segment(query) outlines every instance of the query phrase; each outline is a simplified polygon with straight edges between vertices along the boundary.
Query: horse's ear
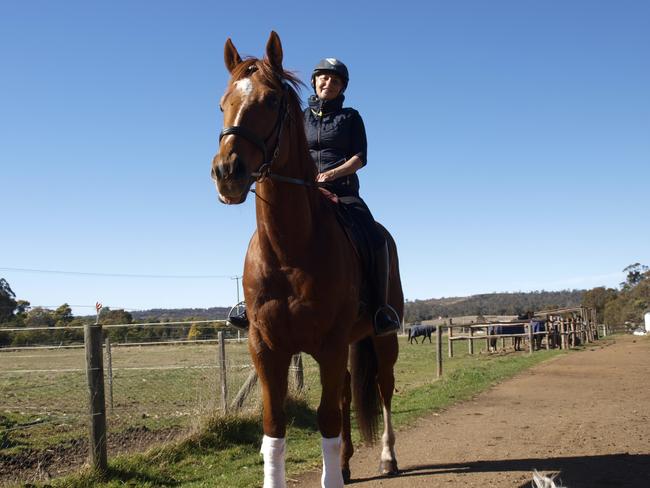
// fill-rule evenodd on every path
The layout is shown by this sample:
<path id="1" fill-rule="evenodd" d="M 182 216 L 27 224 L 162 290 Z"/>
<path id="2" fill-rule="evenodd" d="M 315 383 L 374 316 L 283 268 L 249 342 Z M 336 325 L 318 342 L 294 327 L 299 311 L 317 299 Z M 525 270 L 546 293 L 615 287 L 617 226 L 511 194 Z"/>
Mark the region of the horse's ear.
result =
<path id="1" fill-rule="evenodd" d="M 283 53 L 282 47 L 280 39 L 278 35 L 275 31 L 272 31 L 266 45 L 266 56 L 269 62 L 276 72 L 282 73 L 283 69 L 282 67 Z"/>
<path id="2" fill-rule="evenodd" d="M 225 44 L 224 51 L 224 60 L 226 67 L 231 74 L 236 66 L 242 62 L 242 60 L 237 50 L 232 42 L 230 38 L 228 38 Z"/>

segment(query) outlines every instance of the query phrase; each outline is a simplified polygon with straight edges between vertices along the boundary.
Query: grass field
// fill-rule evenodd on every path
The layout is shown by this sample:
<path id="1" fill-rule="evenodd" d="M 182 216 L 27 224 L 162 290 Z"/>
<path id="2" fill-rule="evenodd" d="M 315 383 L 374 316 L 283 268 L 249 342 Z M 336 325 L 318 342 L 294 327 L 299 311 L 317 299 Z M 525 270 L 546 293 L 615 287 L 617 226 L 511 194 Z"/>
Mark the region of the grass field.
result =
<path id="1" fill-rule="evenodd" d="M 255 486 L 261 478 L 261 461 L 258 452 L 261 435 L 258 403 L 255 395 L 249 401 L 252 410 L 247 415 L 235 418 L 214 416 L 218 395 L 217 345 L 184 345 L 113 349 L 114 391 L 114 410 L 108 415 L 109 433 L 117 436 L 110 452 L 112 482 L 98 485 L 87 477 L 73 477 L 57 482 L 56 486 L 123 486 L 126 481 L 131 486 Z M 86 437 L 86 399 L 85 372 L 73 370 L 83 368 L 84 350 L 53 350 L 35 353 L 0 353 L 0 394 L 5 400 L 1 413 L 0 439 L 5 439 L 0 455 L 10 456 L 35 450 L 39 451 Z M 454 359 L 444 358 L 444 380 L 436 380 L 435 347 L 429 344 L 409 345 L 405 338 L 400 338 L 400 355 L 396 368 L 396 393 L 394 403 L 394 420 L 397 426 L 403 426 L 431 411 L 445 408 L 457 401 L 467 398 L 496 382 L 558 353 L 541 351 L 531 356 L 521 352 L 504 355 L 467 354 L 466 342 L 456 342 Z M 316 429 L 315 412 L 320 394 L 317 367 L 312 358 L 304 357 L 306 389 L 302 400 L 293 407 L 289 436 L 287 466 L 290 473 L 297 473 L 318 465 L 320 461 L 320 435 Z M 175 432 L 190 440 L 178 440 L 163 449 L 157 448 L 145 454 L 117 457 L 114 453 L 121 452 L 118 433 L 143 433 L 143 443 L 132 443 L 141 450 L 148 440 L 157 440 L 155 432 Z M 227 349 L 230 398 L 234 395 L 251 369 L 245 344 L 229 343 Z M 23 429 L 14 426 L 47 419 Z"/>

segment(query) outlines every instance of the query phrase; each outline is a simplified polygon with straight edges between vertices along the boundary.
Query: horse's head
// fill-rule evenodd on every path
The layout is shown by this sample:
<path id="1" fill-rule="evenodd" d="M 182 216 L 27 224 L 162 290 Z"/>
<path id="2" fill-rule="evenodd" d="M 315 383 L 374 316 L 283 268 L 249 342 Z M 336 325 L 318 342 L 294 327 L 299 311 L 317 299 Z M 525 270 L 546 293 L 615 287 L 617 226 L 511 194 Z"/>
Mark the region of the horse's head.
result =
<path id="1" fill-rule="evenodd" d="M 212 161 L 212 177 L 216 184 L 220 201 L 227 204 L 236 204 L 244 202 L 252 183 L 278 159 L 281 151 L 282 141 L 288 134 L 283 130 L 288 121 L 290 97 L 296 98 L 295 90 L 287 83 L 296 84 L 296 79 L 290 74 L 284 72 L 282 65 L 283 52 L 279 36 L 272 31 L 266 46 L 266 57 L 262 60 L 251 58 L 243 60 L 230 39 L 226 41 L 224 52 L 225 64 L 231 76 L 226 91 L 220 100 L 220 108 L 224 115 L 224 128 L 220 134 L 219 151 Z"/>

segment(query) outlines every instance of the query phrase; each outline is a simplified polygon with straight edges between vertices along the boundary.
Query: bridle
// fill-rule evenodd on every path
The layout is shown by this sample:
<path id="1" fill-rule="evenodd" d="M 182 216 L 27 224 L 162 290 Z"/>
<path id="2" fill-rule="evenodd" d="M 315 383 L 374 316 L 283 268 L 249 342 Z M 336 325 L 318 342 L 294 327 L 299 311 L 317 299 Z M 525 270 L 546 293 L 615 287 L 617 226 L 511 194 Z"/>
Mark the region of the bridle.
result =
<path id="1" fill-rule="evenodd" d="M 283 93 L 276 121 L 268 136 L 263 139 L 249 129 L 241 125 L 229 126 L 223 128 L 219 135 L 219 144 L 223 137 L 228 135 L 241 136 L 260 150 L 263 156 L 263 161 L 258 170 L 250 174 L 254 181 L 261 182 L 267 178 L 282 182 L 307 186 L 317 186 L 316 182 L 311 182 L 304 180 L 280 175 L 271 172 L 272 166 L 277 159 L 280 151 L 280 147 L 283 131 L 289 116 L 288 97 L 289 86 L 287 80 L 282 80 L 283 88 Z M 267 143 L 275 136 L 276 138 L 275 145 L 270 159 L 268 158 Z"/>

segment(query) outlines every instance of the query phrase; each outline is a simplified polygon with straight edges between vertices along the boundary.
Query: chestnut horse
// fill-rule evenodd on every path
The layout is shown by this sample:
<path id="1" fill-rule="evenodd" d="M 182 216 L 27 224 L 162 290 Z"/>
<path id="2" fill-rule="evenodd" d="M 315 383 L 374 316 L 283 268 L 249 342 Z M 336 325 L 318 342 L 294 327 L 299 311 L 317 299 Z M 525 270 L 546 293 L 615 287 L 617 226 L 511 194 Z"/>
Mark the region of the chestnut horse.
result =
<path id="1" fill-rule="evenodd" d="M 230 39 L 225 43 L 224 59 L 231 78 L 219 105 L 224 115 L 224 128 L 220 136 L 219 153 L 213 158 L 212 171 L 220 201 L 227 204 L 243 203 L 255 181 L 257 228 L 251 239 L 245 259 L 243 283 L 249 321 L 249 350 L 261 384 L 263 403 L 263 426 L 264 488 L 286 486 L 284 459 L 286 424 L 284 406 L 288 384 L 288 370 L 293 353 L 307 352 L 319 363 L 322 391 L 317 416 L 319 429 L 322 435 L 323 465 L 322 487 L 339 487 L 350 478 L 349 461 L 353 453 L 350 431 L 350 405 L 353 396 L 359 425 L 364 441 L 376 439 L 379 408 L 383 409 L 384 420 L 380 469 L 382 474 L 396 474 L 398 469 L 394 449 L 395 438 L 391 421 L 391 403 L 394 387 L 393 367 L 398 355 L 397 335 L 375 337 L 370 314 L 361 310 L 362 268 L 354 249 L 340 225 L 330 202 L 322 196 L 315 182 L 316 169 L 308 151 L 300 102 L 296 89 L 300 82 L 282 67 L 283 50 L 278 35 L 273 31 L 268 39 L 265 59 L 248 58 L 243 61 Z M 394 240 L 386 232 L 391 258 L 389 302 L 402 317 L 403 299 Z"/>

